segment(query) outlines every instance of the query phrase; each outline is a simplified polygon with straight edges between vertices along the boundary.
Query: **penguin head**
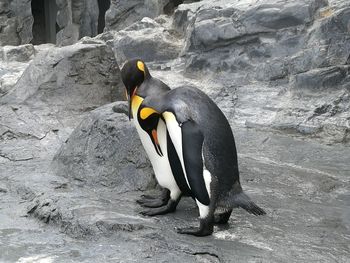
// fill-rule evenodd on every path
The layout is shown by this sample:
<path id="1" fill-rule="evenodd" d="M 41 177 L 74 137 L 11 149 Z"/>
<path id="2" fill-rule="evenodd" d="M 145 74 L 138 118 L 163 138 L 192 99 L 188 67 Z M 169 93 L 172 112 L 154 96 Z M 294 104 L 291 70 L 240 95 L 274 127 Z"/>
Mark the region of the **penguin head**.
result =
<path id="1" fill-rule="evenodd" d="M 126 90 L 126 96 L 128 100 L 129 104 L 129 119 L 131 119 L 131 106 L 133 97 L 136 93 L 137 89 L 144 81 L 146 79 L 150 77 L 150 74 L 147 67 L 144 62 L 140 59 L 133 59 L 128 61 L 122 66 L 121 72 L 122 80 L 125 86 Z"/>

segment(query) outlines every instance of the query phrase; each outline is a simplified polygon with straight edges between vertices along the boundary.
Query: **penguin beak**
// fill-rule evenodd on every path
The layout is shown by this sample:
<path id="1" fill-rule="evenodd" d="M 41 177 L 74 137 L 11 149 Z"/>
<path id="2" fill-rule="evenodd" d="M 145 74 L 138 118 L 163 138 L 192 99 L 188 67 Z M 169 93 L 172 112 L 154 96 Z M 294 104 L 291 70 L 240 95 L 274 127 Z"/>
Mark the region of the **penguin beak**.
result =
<path id="1" fill-rule="evenodd" d="M 131 100 L 129 95 L 128 94 L 127 90 L 125 90 L 125 98 L 128 102 L 128 116 L 130 122 L 131 119 Z"/>
<path id="2" fill-rule="evenodd" d="M 135 87 L 133 91 L 132 95 L 129 96 L 127 92 L 126 91 L 126 95 L 128 102 L 128 112 L 129 122 L 132 118 L 132 100 L 134 96 L 136 93 L 137 87 Z"/>
<path id="3" fill-rule="evenodd" d="M 131 106 L 132 104 L 130 96 L 128 96 L 128 105 L 129 103 L 128 112 L 129 121 L 130 121 L 132 116 L 131 115 Z"/>
<path id="4" fill-rule="evenodd" d="M 156 129 L 153 129 L 150 133 L 150 135 L 151 139 L 156 151 L 159 156 L 163 156 L 163 155 L 158 139 L 158 137 Z"/>

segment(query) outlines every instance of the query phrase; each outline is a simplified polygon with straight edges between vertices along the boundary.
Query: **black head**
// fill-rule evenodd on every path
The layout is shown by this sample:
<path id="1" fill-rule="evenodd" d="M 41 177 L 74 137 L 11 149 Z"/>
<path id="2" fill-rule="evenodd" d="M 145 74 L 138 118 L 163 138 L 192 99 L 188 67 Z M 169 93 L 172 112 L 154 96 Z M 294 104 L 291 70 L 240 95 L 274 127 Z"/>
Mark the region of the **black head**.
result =
<path id="1" fill-rule="evenodd" d="M 124 84 L 126 89 L 126 93 L 129 104 L 129 120 L 131 117 L 131 105 L 133 96 L 135 95 L 138 87 L 143 83 L 145 79 L 149 78 L 150 76 L 148 69 L 143 61 L 139 59 L 133 59 L 128 61 L 122 66 L 121 72 L 122 80 Z"/>

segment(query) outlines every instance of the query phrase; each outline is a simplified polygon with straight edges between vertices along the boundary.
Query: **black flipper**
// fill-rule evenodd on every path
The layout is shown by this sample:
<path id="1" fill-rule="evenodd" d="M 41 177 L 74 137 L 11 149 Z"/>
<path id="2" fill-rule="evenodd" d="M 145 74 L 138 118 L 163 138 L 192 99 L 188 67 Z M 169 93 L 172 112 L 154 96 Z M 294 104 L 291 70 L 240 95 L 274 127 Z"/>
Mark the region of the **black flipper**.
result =
<path id="1" fill-rule="evenodd" d="M 182 132 L 182 145 L 184 164 L 188 181 L 193 195 L 198 201 L 204 205 L 209 205 L 210 201 L 209 195 L 207 191 L 203 175 L 203 170 L 202 149 L 204 137 L 198 126 L 195 122 L 191 121 L 187 121 L 182 124 L 181 128 Z"/>
<path id="2" fill-rule="evenodd" d="M 175 148 L 171 140 L 168 130 L 167 131 L 167 149 L 168 157 L 172 172 L 175 180 L 182 193 L 187 196 L 191 194 L 190 190 L 187 184 L 180 160 Z"/>

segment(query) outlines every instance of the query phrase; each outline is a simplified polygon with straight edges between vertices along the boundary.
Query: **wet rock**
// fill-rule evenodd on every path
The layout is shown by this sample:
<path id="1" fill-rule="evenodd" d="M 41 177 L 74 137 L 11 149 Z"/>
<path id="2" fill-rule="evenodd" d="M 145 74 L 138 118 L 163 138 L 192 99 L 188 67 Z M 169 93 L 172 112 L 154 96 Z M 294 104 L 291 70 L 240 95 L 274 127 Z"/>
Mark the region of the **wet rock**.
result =
<path id="1" fill-rule="evenodd" d="M 115 192 L 122 192 L 134 190 L 144 190 L 155 185 L 152 169 L 144 151 L 136 131 L 125 114 L 115 113 L 112 108 L 116 109 L 126 107 L 121 103 L 115 103 L 106 105 L 93 111 L 89 116 L 82 121 L 61 148 L 56 155 L 53 162 L 53 166 L 57 174 L 73 180 L 78 180 L 90 185 L 101 185 L 113 188 Z"/>
<path id="2" fill-rule="evenodd" d="M 82 110 L 94 108 L 119 98 L 121 91 L 118 92 L 118 87 L 120 83 L 120 74 L 112 50 L 105 44 L 101 42 L 92 44 L 78 43 L 74 45 L 60 48 L 54 47 L 44 50 L 37 55 L 26 70 L 13 88 L 4 96 L 0 99 L 0 103 L 20 103 L 25 101 L 39 106 L 39 102 L 54 108 L 60 108 Z"/>
<path id="3" fill-rule="evenodd" d="M 162 61 L 176 58 L 180 52 L 182 42 L 173 35 L 161 25 L 155 21 L 149 18 L 145 18 L 127 28 L 116 33 L 114 37 L 113 45 L 119 65 L 127 59 L 138 57 L 142 58 L 145 62 L 154 61 Z"/>

